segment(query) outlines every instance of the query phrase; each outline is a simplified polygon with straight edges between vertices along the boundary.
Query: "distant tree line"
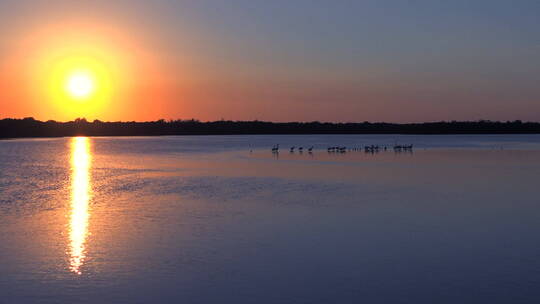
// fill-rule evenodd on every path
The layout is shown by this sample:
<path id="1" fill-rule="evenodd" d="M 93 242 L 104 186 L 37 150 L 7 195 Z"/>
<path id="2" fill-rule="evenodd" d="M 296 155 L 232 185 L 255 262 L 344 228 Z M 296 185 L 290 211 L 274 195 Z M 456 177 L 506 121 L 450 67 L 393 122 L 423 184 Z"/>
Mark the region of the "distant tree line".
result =
<path id="1" fill-rule="evenodd" d="M 518 120 L 504 122 L 484 120 L 476 121 L 464 121 L 413 123 L 400 124 L 379 122 L 373 123 L 368 122 L 354 123 L 304 122 L 286 122 L 246 121 L 229 121 L 225 120 L 206 122 L 202 122 L 194 119 L 188 120 L 161 120 L 145 122 L 105 122 L 97 120 L 90 122 L 83 118 L 67 122 L 58 122 L 50 120 L 43 122 L 30 117 L 22 119 L 0 119 L 0 138 L 37 137 L 88 136 L 147 136 L 170 135 L 215 135 L 238 134 L 527 134 L 540 133 L 540 122 L 522 122 Z"/>

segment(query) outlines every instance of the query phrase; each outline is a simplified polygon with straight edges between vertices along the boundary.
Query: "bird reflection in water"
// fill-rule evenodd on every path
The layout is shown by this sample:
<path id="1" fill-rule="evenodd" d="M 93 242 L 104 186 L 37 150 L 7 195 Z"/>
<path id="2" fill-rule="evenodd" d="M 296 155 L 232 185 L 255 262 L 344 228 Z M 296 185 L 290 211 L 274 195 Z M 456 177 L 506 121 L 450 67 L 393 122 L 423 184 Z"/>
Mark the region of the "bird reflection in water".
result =
<path id="1" fill-rule="evenodd" d="M 80 275 L 81 271 L 80 269 L 83 264 L 86 257 L 86 251 L 85 244 L 88 233 L 89 207 L 90 194 L 91 190 L 90 181 L 90 172 L 91 160 L 89 139 L 86 137 L 73 137 L 71 143 L 71 209 L 69 229 L 70 244 L 69 248 L 70 262 L 69 268 L 73 272 Z"/>

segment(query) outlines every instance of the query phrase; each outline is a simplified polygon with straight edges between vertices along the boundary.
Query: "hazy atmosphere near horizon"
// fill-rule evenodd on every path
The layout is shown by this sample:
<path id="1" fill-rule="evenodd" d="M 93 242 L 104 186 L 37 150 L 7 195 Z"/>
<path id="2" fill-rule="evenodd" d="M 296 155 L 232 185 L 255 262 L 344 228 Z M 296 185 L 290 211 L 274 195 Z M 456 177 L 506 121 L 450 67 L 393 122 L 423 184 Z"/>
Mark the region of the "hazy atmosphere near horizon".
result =
<path id="1" fill-rule="evenodd" d="M 192 0 L 0 1 L 0 304 L 218 303 L 231 304 L 435 304 L 532 304 L 540 300 L 540 199 L 540 1 L 314 0 Z"/>
<path id="2" fill-rule="evenodd" d="M 257 0 L 217 1 L 8 1 L 0 1 L 0 118 L 34 117 L 41 120 L 67 121 L 79 117 L 104 120 L 142 121 L 178 118 L 289 121 L 368 121 L 413 122 L 448 120 L 540 120 L 540 17 L 540 3 L 534 0 L 446 1 L 261 1 Z M 75 99 L 58 91 L 64 80 L 78 69 L 87 69 L 92 78 L 93 96 Z"/>

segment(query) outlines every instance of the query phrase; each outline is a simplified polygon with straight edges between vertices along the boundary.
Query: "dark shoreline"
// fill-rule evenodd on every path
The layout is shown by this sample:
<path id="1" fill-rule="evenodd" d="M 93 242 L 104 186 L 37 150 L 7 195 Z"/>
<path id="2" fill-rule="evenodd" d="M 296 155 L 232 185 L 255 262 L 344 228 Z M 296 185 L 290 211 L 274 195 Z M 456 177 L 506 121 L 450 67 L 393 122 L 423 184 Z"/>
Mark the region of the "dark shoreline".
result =
<path id="1" fill-rule="evenodd" d="M 195 120 L 178 120 L 168 121 L 162 120 L 147 122 L 104 122 L 97 120 L 90 122 L 83 119 L 67 122 L 48 121 L 44 122 L 30 118 L 22 119 L 0 119 L 0 139 L 81 136 L 156 136 L 179 135 L 274 135 L 295 134 L 299 135 L 316 134 L 421 134 L 429 135 L 460 134 L 540 134 L 540 123 L 515 121 L 509 122 L 483 121 L 409 123 L 405 124 L 375 122 L 349 123 L 304 122 L 286 122 L 282 123 L 259 121 L 223 121 L 202 122 Z"/>

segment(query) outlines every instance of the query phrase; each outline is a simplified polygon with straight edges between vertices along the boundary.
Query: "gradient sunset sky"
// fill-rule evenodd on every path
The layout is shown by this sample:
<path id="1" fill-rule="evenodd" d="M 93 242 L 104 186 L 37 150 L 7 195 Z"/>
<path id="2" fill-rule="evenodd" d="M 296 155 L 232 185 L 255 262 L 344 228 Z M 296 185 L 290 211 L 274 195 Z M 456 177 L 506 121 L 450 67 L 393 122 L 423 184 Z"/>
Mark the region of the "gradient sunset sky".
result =
<path id="1" fill-rule="evenodd" d="M 540 1 L 387 1 L 377 0 L 355 1 L 259 0 L 219 1 L 58 1 L 4 1 L 0 1 L 0 118 L 31 116 L 41 120 L 71 120 L 77 117 L 106 120 L 147 120 L 179 118 L 290 121 L 366 121 L 412 122 L 447 120 L 540 120 Z M 100 76 L 101 95 L 83 105 L 60 96 L 51 83 L 58 65 L 75 56 L 88 57 Z"/>

